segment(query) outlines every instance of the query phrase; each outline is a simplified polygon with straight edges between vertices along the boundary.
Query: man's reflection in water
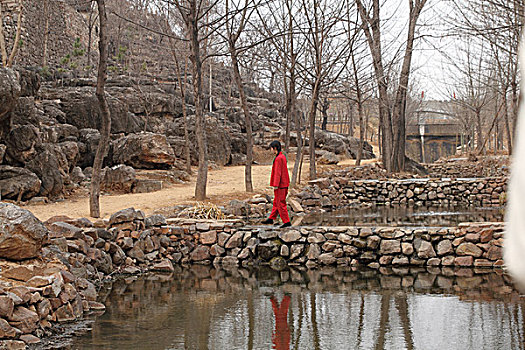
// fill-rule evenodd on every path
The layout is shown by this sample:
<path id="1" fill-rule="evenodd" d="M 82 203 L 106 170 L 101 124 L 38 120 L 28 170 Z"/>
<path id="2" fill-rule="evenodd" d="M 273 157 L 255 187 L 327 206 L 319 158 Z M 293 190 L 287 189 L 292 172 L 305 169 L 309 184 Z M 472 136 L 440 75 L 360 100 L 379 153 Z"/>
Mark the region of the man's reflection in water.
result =
<path id="1" fill-rule="evenodd" d="M 291 299 L 289 295 L 285 295 L 282 300 L 280 305 L 273 295 L 270 298 L 275 318 L 275 330 L 272 336 L 273 345 L 273 349 L 280 350 L 289 350 L 290 342 L 290 330 L 288 325 L 287 316 Z"/>

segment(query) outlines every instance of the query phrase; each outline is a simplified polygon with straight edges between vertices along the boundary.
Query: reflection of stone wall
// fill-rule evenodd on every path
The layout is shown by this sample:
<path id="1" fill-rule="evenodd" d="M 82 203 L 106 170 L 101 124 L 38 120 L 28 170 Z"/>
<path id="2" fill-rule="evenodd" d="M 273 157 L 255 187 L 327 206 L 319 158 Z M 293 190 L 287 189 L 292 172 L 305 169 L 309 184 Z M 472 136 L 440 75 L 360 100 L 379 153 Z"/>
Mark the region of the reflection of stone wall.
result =
<path id="1" fill-rule="evenodd" d="M 198 265 L 187 268 L 177 268 L 174 274 L 163 276 L 150 274 L 138 277 L 134 282 L 131 278 L 114 282 L 108 297 L 103 300 L 107 307 L 107 314 L 93 323 L 91 332 L 74 342 L 71 348 L 88 348 L 93 344 L 105 344 L 107 348 L 169 349 L 271 349 L 272 334 L 277 331 L 271 300 L 283 300 L 282 292 L 290 299 L 288 314 L 289 327 L 278 327 L 281 335 L 289 334 L 292 341 L 290 348 L 311 349 L 319 348 L 326 349 L 347 348 L 351 349 L 390 348 L 373 344 L 385 333 L 391 344 L 429 344 L 426 348 L 473 349 L 497 343 L 502 348 L 511 348 L 511 344 L 520 344 L 523 322 L 511 322 L 524 301 L 506 276 L 500 273 L 478 273 L 473 269 L 431 268 L 384 268 L 377 272 L 366 269 L 324 267 L 313 270 L 294 268 L 279 272 L 263 268 L 248 269 L 240 268 L 224 269 Z M 443 338 L 443 334 L 451 334 L 449 343 L 437 347 L 433 346 Z M 465 323 L 478 325 L 469 333 Z M 446 317 L 447 324 L 437 323 L 436 318 Z M 499 334 L 500 330 L 509 334 L 503 338 Z M 368 340 L 360 340 L 359 334 L 364 334 Z"/>
<path id="2" fill-rule="evenodd" d="M 177 267 L 173 275 L 146 275 L 131 283 L 122 279 L 113 283 L 110 293 L 104 296 L 108 311 L 112 310 L 123 318 L 131 317 L 130 313 L 139 307 L 145 319 L 159 313 L 150 307 L 156 300 L 170 301 L 179 299 L 177 293 L 189 290 L 196 293 L 201 292 L 228 294 L 232 291 L 257 290 L 264 281 L 271 281 L 272 285 L 282 286 L 282 290 L 296 290 L 297 285 L 307 290 L 323 290 L 323 286 L 332 292 L 363 291 L 378 292 L 386 289 L 428 293 L 449 293 L 460 296 L 463 300 L 476 301 L 512 301 L 520 297 L 507 276 L 500 273 L 488 273 L 466 268 L 462 269 L 429 267 L 408 269 L 387 267 L 374 271 L 349 267 L 322 267 L 318 269 L 306 270 L 292 267 L 288 270 L 279 272 L 265 267 L 254 269 L 236 268 L 228 269 L 203 265 L 189 267 Z M 212 304 L 224 302 L 219 297 L 209 301 Z M 140 305 L 131 306 L 135 301 L 140 301 Z"/>

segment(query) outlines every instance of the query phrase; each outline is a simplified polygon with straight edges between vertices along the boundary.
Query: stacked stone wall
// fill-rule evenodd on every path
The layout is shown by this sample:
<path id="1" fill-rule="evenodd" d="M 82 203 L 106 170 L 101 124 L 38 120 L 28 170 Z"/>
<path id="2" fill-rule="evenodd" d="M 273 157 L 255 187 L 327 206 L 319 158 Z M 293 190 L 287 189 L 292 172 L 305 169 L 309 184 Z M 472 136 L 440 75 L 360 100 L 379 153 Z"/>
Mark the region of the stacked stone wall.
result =
<path id="1" fill-rule="evenodd" d="M 507 182 L 507 177 L 489 178 L 439 178 L 388 180 L 348 180 L 343 177 L 332 177 L 310 181 L 308 186 L 303 189 L 296 197 L 303 208 L 308 211 L 320 208 L 328 210 L 333 210 L 349 206 L 396 205 L 425 206 L 465 205 L 490 206 L 499 206 L 504 204 L 506 200 Z"/>

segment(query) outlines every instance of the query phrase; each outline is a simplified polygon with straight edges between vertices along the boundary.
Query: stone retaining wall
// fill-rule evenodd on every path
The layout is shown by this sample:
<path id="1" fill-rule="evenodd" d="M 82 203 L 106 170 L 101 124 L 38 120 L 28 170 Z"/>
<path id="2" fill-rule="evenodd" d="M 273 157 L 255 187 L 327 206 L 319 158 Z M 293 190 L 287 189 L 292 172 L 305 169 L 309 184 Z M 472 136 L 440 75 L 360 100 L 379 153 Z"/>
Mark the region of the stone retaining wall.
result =
<path id="1" fill-rule="evenodd" d="M 302 207 L 306 210 L 321 208 L 332 210 L 352 205 L 401 205 L 424 206 L 463 205 L 496 206 L 503 205 L 506 200 L 507 182 L 507 177 L 489 178 L 437 178 L 394 180 L 360 180 L 350 181 L 342 177 L 332 177 L 313 180 L 296 196 Z"/>
<path id="2" fill-rule="evenodd" d="M 284 230 L 271 226 L 247 226 L 239 220 L 223 222 L 208 222 L 186 219 L 167 219 L 161 215 L 146 216 L 140 211 L 130 208 L 116 213 L 108 220 L 101 220 L 93 223 L 86 219 L 70 219 L 66 217 L 55 217 L 45 222 L 47 239 L 38 259 L 17 263 L 0 262 L 0 347 L 22 346 L 40 342 L 39 338 L 58 332 L 61 323 L 82 319 L 85 313 L 104 309 L 103 305 L 96 302 L 97 293 L 94 285 L 119 273 L 134 274 L 152 270 L 174 272 L 174 264 L 201 264 L 227 267 L 269 265 L 278 271 L 290 266 L 313 268 L 320 266 L 353 266 L 366 265 L 373 268 L 413 266 L 440 267 L 502 267 L 503 223 L 463 224 L 456 228 L 425 228 L 313 227 L 294 227 Z"/>
<path id="3" fill-rule="evenodd" d="M 502 254 L 504 224 L 500 223 L 492 223 L 462 224 L 458 227 L 450 228 L 332 227 L 300 227 L 284 230 L 255 227 L 232 227 L 226 224 L 187 223 L 182 226 L 185 233 L 182 237 L 170 235 L 170 239 L 176 241 L 180 248 L 176 254 L 176 261 L 182 263 L 201 263 L 219 265 L 238 265 L 247 266 L 268 263 L 275 268 L 281 269 L 287 266 L 301 265 L 311 268 L 322 265 L 365 265 L 375 268 L 382 266 L 450 266 L 473 267 L 499 267 L 503 265 Z"/>

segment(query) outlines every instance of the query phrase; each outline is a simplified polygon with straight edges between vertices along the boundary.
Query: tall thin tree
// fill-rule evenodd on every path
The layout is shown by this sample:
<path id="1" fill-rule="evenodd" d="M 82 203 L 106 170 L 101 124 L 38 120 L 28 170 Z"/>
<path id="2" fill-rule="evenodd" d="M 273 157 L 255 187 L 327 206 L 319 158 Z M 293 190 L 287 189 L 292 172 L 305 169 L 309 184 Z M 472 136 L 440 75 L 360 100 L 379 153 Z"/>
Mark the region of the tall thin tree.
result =
<path id="1" fill-rule="evenodd" d="M 100 217 L 100 203 L 99 199 L 100 195 L 101 173 L 104 158 L 107 152 L 110 137 L 111 123 L 110 112 L 105 95 L 105 85 L 107 77 L 108 44 L 107 35 L 107 21 L 105 0 L 96 0 L 98 5 L 99 19 L 99 61 L 96 90 L 95 94 L 97 98 L 99 105 L 101 121 L 100 126 L 100 137 L 95 156 L 93 166 L 93 171 L 90 190 L 90 216 L 96 218 Z"/>

